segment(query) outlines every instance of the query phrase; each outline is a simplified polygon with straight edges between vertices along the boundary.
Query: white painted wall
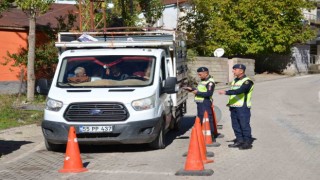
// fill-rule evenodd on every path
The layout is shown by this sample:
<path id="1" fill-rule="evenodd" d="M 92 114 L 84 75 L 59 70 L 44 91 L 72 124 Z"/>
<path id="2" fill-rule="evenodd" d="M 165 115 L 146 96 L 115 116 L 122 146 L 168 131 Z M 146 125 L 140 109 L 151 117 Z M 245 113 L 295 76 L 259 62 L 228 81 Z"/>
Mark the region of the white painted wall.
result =
<path id="1" fill-rule="evenodd" d="M 176 4 L 169 5 L 165 6 L 165 7 L 162 18 L 156 23 L 155 27 L 161 27 L 165 29 L 176 29 L 177 27 L 178 22 L 179 18 L 184 16 L 187 14 L 184 12 L 180 10 L 183 9 L 184 11 L 188 11 L 190 9 L 189 5 L 185 3 L 186 4 L 180 4 L 180 8 L 179 6 L 178 10 Z"/>
<path id="2" fill-rule="evenodd" d="M 66 4 L 76 4 L 76 0 L 56 0 L 55 3 Z"/>
<path id="3" fill-rule="evenodd" d="M 303 12 L 305 19 L 310 21 L 311 20 L 317 20 L 317 9 L 316 8 L 314 9 L 309 11 L 307 10 L 303 10 Z"/>
<path id="4" fill-rule="evenodd" d="M 291 75 L 294 74 L 304 74 L 308 73 L 308 71 L 310 64 L 310 46 L 308 45 L 298 45 L 292 48 L 292 63 L 288 65 L 286 70 L 284 70 L 284 73 L 287 74 Z"/>
<path id="5" fill-rule="evenodd" d="M 177 15 L 178 11 L 176 5 L 169 5 L 171 6 L 166 6 L 163 13 L 163 16 L 160 21 L 162 21 L 163 24 L 162 25 L 164 29 L 175 29 L 177 26 L 177 19 L 178 21 Z"/>

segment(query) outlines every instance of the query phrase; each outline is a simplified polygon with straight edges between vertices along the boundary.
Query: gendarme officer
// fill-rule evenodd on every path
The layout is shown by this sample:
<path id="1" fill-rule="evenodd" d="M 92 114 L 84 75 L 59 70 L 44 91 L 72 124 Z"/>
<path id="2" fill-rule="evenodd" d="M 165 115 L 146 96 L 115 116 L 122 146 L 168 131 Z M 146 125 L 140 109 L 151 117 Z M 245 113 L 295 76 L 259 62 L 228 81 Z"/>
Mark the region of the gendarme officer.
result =
<path id="1" fill-rule="evenodd" d="M 186 87 L 185 89 L 195 94 L 195 98 L 194 99 L 197 105 L 197 116 L 201 119 L 201 123 L 202 122 L 205 110 L 206 111 L 207 111 L 209 118 L 212 134 L 213 134 L 214 129 L 213 125 L 212 108 L 211 110 L 212 102 L 212 96 L 214 91 L 215 85 L 214 80 L 210 74 L 209 76 L 209 72 L 207 67 L 201 67 L 197 69 L 198 76 L 201 80 L 202 81 L 198 82 L 197 88 Z"/>
<path id="2" fill-rule="evenodd" d="M 250 118 L 251 114 L 250 110 L 251 106 L 251 98 L 254 86 L 253 82 L 250 78 L 245 75 L 246 66 L 242 64 L 235 64 L 233 67 L 233 71 L 235 78 L 231 84 L 231 89 L 227 91 L 222 90 L 217 93 L 222 94 L 229 95 L 229 99 L 228 104 L 231 114 L 232 126 L 236 139 L 234 143 L 229 145 L 230 148 L 248 149 L 252 148 L 252 139 L 250 123 Z"/>

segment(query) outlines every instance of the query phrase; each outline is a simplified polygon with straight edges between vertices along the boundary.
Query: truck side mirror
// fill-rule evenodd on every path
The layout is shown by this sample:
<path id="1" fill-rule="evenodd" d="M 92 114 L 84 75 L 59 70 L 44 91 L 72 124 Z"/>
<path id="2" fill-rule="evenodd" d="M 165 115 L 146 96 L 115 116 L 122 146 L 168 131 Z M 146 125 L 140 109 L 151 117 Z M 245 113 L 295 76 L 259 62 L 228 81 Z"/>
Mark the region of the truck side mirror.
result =
<path id="1" fill-rule="evenodd" d="M 177 78 L 175 77 L 169 77 L 165 80 L 165 84 L 163 88 L 163 92 L 169 94 L 173 94 L 177 92 L 176 90 Z"/>
<path id="2" fill-rule="evenodd" d="M 35 89 L 38 94 L 47 95 L 49 91 L 51 85 L 51 81 L 47 81 L 49 80 L 42 78 L 38 80 L 36 84 L 36 89 Z"/>

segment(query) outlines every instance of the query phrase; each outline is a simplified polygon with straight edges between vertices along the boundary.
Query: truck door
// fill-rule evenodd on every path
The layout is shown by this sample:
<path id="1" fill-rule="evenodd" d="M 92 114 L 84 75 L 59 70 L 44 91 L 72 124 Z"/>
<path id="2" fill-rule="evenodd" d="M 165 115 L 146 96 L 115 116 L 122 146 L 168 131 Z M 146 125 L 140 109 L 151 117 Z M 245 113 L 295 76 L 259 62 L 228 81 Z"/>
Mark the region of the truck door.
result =
<path id="1" fill-rule="evenodd" d="M 169 127 L 171 119 L 172 119 L 171 109 L 172 103 L 171 97 L 170 95 L 163 92 L 162 89 L 163 89 L 166 78 L 170 77 L 169 76 L 168 66 L 166 62 L 165 56 L 162 56 L 161 60 L 160 75 L 160 97 L 161 105 L 165 106 L 164 107 L 166 123 L 166 129 Z"/>

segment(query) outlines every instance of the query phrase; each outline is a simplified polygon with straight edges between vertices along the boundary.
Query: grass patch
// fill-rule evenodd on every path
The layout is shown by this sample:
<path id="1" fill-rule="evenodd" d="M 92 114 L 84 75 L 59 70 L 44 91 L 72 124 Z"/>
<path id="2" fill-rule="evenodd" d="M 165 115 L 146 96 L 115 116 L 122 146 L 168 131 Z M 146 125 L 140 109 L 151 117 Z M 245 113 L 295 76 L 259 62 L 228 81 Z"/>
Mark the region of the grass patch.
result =
<path id="1" fill-rule="evenodd" d="M 35 97 L 35 101 L 32 103 L 26 103 L 26 96 L 22 96 L 18 97 L 18 95 L 0 95 L 0 130 L 31 124 L 40 124 L 43 118 L 43 110 L 40 108 L 42 107 L 45 102 L 45 96 L 43 96 L 39 95 Z M 35 106 L 36 107 L 41 107 L 36 109 L 40 109 L 38 110 L 33 110 Z M 29 107 L 33 107 L 33 108 L 27 108 Z M 33 109 L 31 110 L 26 110 L 28 109 Z"/>

